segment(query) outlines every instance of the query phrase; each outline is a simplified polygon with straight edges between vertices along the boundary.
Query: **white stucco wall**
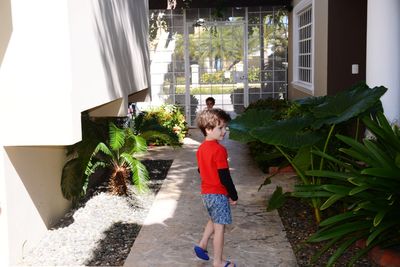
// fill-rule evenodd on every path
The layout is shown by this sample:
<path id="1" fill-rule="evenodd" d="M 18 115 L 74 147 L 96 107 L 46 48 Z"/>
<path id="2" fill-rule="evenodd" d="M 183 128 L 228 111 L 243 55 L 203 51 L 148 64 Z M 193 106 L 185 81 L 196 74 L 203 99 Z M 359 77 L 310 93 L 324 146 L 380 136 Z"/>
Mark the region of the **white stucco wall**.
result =
<path id="1" fill-rule="evenodd" d="M 399 49 L 400 43 L 400 1 L 396 0 L 387 0 L 383 1 L 377 0 L 368 0 L 367 31 L 367 53 L 366 76 L 367 84 L 371 87 L 383 85 L 389 89 L 381 99 L 384 109 L 385 114 L 390 121 L 398 123 L 400 118 L 400 64 L 400 53 Z"/>
<path id="2" fill-rule="evenodd" d="M 31 145 L 67 143 L 77 139 L 79 135 L 71 136 L 72 128 L 70 116 L 71 110 L 71 64 L 70 60 L 71 54 L 66 1 L 52 1 L 48 0 L 32 1 L 11 1 L 13 30 L 0 69 L 0 117 L 3 124 L 8 126 L 11 130 L 3 133 L 2 145 Z M 26 134 L 26 129 L 30 129 L 30 134 Z"/>
<path id="3" fill-rule="evenodd" d="M 119 98 L 127 99 L 127 95 L 149 87 L 149 82 L 147 36 L 148 23 L 147 19 L 148 9 L 147 1 L 87 0 L 61 0 L 57 1 L 47 0 L 29 1 L 11 0 L 13 31 L 0 69 L 0 115 L 1 121 L 15 129 L 4 134 L 3 145 L 49 145 L 72 144 L 80 140 L 80 112 L 104 104 Z M 40 131 L 37 135 L 26 135 L 22 129 L 28 128 Z M 122 105 L 118 115 L 126 115 L 126 105 Z"/>
<path id="4" fill-rule="evenodd" d="M 49 227 L 59 219 L 71 204 L 62 197 L 60 187 L 61 172 L 65 157 L 65 146 L 81 141 L 81 111 L 89 110 L 93 116 L 114 116 L 126 114 L 128 95 L 149 87 L 149 60 L 147 44 L 148 22 L 148 0 L 38 0 L 34 1 L 14 0 L 0 0 L 0 120 L 3 126 L 0 134 L 0 266 L 7 266 L 17 263 L 27 249 L 35 244 Z"/>
<path id="5" fill-rule="evenodd" d="M 69 0 L 69 4 L 72 58 L 72 83 L 73 108 L 80 110 L 87 110 L 119 98 L 122 99 L 119 115 L 127 115 L 127 96 L 135 92 L 149 87 L 150 76 L 149 71 L 149 61 L 147 40 L 148 32 L 148 3 L 144 0 L 129 1 L 107 0 Z M 107 112 L 103 115 L 114 116 L 118 114 Z"/>

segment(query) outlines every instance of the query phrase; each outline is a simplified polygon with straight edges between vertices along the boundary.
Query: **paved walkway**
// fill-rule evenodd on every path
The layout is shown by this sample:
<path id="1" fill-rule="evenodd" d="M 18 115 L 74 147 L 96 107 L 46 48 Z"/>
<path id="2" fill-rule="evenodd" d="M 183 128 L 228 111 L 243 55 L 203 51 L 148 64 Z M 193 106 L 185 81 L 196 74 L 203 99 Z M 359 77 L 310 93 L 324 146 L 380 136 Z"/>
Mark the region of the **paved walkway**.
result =
<path id="1" fill-rule="evenodd" d="M 155 149 L 149 154 L 149 158 L 156 159 L 169 159 L 173 157 L 174 161 L 160 191 L 157 196 L 141 230 L 133 246 L 124 266 L 144 267 L 173 266 L 196 266 L 201 267 L 212 266 L 212 260 L 205 262 L 197 259 L 193 251 L 193 247 L 200 239 L 207 217 L 199 195 L 200 181 L 197 171 L 195 153 L 202 139 L 201 133 L 197 130 L 191 130 L 189 137 L 185 139 L 183 147 L 178 149 L 164 148 Z M 257 191 L 265 176 L 249 158 L 246 146 L 226 138 L 222 143 L 227 147 L 230 158 L 231 173 L 239 194 L 239 201 L 237 206 L 232 208 L 233 218 L 234 223 L 226 228 L 224 255 L 239 266 L 259 267 L 274 266 L 297 266 L 295 257 L 290 245 L 286 238 L 280 218 L 276 211 L 267 213 L 265 209 L 265 203 L 266 195 L 271 193 L 276 186 L 271 185 L 264 187 L 261 191 Z M 280 182 L 283 186 L 291 182 L 286 177 L 281 177 Z M 212 254 L 212 241 L 209 245 L 210 256 Z"/>

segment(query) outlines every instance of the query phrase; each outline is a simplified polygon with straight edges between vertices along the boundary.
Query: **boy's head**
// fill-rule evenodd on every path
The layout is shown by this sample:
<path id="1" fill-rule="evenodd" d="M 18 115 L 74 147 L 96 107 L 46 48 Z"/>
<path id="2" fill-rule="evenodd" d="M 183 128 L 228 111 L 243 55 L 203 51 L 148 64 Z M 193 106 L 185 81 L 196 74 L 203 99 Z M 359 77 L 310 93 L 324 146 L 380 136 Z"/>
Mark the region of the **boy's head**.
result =
<path id="1" fill-rule="evenodd" d="M 215 104 L 215 99 L 212 97 L 208 97 L 206 100 L 206 105 L 208 109 L 212 109 Z"/>
<path id="2" fill-rule="evenodd" d="M 223 110 L 218 108 L 213 108 L 215 109 L 207 109 L 203 111 L 198 115 L 197 120 L 197 124 L 204 136 L 207 136 L 207 130 L 212 130 L 219 125 L 223 124 L 227 124 L 231 119 L 230 115 Z"/>

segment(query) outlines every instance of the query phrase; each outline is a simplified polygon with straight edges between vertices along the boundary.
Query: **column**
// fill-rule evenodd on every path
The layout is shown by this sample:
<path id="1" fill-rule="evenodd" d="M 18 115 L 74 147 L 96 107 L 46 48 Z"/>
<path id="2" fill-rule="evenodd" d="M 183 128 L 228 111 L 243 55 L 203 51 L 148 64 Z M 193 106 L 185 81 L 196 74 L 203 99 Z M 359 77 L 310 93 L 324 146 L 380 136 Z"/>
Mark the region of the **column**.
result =
<path id="1" fill-rule="evenodd" d="M 367 31 L 367 49 L 366 80 L 367 84 L 371 87 L 383 85 L 389 89 L 381 99 L 382 101 L 386 117 L 392 122 L 400 123 L 400 53 L 399 49 L 400 45 L 400 1 L 396 0 L 368 0 Z"/>

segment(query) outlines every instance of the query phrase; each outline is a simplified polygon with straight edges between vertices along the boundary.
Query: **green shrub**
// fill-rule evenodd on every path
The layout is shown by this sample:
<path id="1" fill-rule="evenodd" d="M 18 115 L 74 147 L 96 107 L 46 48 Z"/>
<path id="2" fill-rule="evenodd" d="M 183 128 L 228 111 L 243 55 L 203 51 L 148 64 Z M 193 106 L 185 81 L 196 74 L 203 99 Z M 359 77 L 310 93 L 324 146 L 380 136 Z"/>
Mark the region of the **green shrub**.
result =
<path id="1" fill-rule="evenodd" d="M 270 98 L 266 99 L 261 99 L 255 102 L 249 104 L 249 106 L 244 110 L 255 109 L 259 110 L 262 109 L 269 109 L 275 111 L 275 119 L 281 119 L 286 116 L 287 112 L 292 105 L 292 103 L 287 100 L 281 99 L 277 99 Z"/>
<path id="2" fill-rule="evenodd" d="M 224 73 L 224 71 L 215 71 L 217 72 L 209 73 L 203 73 L 200 78 L 200 82 L 203 83 L 217 83 L 232 82 L 232 79 L 230 78 L 225 78 Z"/>
<path id="3" fill-rule="evenodd" d="M 248 81 L 251 82 L 259 82 L 260 80 L 260 68 L 258 67 L 252 67 L 248 69 Z"/>
<path id="4" fill-rule="evenodd" d="M 144 111 L 134 118 L 132 126 L 134 133 L 139 135 L 146 139 L 147 142 L 155 145 L 168 145 L 177 146 L 182 145 L 183 139 L 186 135 L 188 130 L 187 123 L 185 122 L 185 118 L 179 106 L 166 104 L 159 107 L 152 108 L 146 111 Z"/>

